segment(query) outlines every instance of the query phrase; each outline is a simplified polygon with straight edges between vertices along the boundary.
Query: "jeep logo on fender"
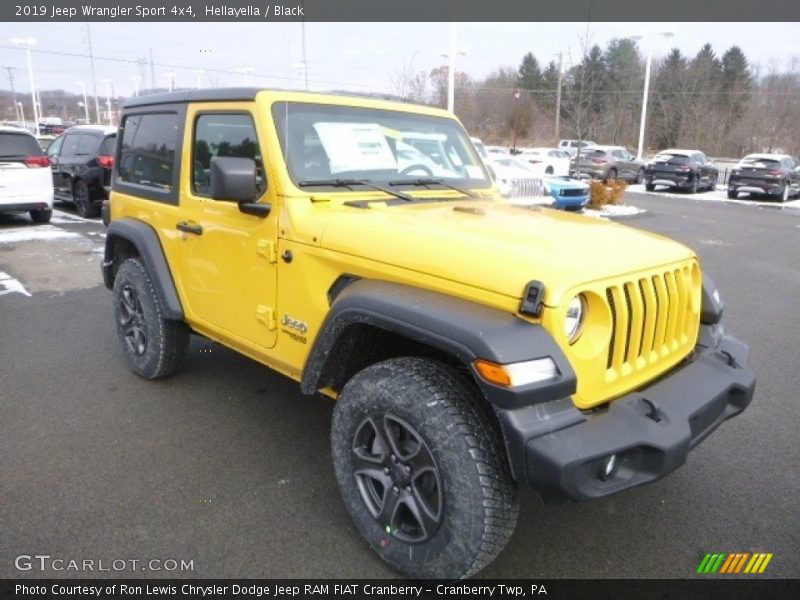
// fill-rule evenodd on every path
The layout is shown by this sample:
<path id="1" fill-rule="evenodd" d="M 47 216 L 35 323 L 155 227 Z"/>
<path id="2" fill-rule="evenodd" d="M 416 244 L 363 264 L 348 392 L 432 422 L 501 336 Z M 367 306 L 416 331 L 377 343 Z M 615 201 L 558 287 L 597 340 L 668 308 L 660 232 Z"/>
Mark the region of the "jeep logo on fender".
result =
<path id="1" fill-rule="evenodd" d="M 306 323 L 302 321 L 297 320 L 287 315 L 284 315 L 281 321 L 281 325 L 288 327 L 297 331 L 304 334 L 308 331 L 308 327 Z"/>

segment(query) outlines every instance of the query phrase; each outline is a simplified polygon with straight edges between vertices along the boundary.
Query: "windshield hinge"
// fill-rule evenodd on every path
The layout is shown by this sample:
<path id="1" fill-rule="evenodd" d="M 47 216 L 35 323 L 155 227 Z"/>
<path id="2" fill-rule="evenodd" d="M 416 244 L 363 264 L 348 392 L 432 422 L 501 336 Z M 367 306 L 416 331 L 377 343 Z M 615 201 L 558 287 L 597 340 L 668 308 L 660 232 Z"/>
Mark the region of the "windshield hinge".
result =
<path id="1" fill-rule="evenodd" d="M 276 245 L 273 241 L 261 239 L 256 242 L 256 251 L 259 256 L 266 259 L 271 263 L 277 263 L 277 250 Z"/>

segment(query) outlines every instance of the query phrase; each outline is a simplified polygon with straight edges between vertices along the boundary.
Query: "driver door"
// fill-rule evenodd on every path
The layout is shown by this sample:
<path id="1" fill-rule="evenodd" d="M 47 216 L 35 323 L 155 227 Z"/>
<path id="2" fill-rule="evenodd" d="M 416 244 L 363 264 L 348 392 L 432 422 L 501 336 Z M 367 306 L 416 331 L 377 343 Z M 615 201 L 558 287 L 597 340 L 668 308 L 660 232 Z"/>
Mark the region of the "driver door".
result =
<path id="1" fill-rule="evenodd" d="M 268 185 L 260 141 L 264 136 L 259 132 L 249 103 L 226 103 L 209 110 L 208 104 L 189 107 L 184 138 L 183 168 L 180 201 L 180 221 L 176 224 L 177 234 L 181 239 L 181 283 L 187 311 L 199 329 L 215 333 L 233 345 L 242 344 L 263 348 L 272 348 L 276 341 L 277 226 L 278 210 L 273 209 L 267 217 L 261 217 L 240 212 L 237 202 L 211 199 L 210 162 L 216 156 L 252 158 L 257 164 L 257 201 L 275 203 L 275 194 Z"/>

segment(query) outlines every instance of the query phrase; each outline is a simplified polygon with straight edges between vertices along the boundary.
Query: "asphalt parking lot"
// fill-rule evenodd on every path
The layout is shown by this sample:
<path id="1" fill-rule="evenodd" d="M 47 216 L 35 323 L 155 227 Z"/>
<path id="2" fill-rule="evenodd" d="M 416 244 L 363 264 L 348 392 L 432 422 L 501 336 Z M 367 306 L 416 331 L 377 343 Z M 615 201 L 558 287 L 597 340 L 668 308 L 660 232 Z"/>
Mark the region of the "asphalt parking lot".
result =
<path id="1" fill-rule="evenodd" d="M 0 217 L 0 520 L 4 524 L 0 554 L 0 577 L 85 576 L 89 575 L 224 577 L 395 577 L 354 530 L 340 501 L 330 462 L 328 430 L 332 406 L 328 400 L 303 396 L 295 383 L 209 341 L 194 338 L 186 369 L 176 377 L 156 382 L 141 381 L 126 368 L 112 327 L 110 293 L 101 285 L 99 265 L 105 228 L 97 221 L 84 221 L 63 205 L 49 226 L 33 226 L 27 218 Z M 706 552 L 774 552 L 766 576 L 800 578 L 800 530 L 798 526 L 800 398 L 800 320 L 796 319 L 800 290 L 800 209 L 631 192 L 626 199 L 647 212 L 625 220 L 628 224 L 672 237 L 694 248 L 726 300 L 725 326 L 749 344 L 758 382 L 752 406 L 700 445 L 683 468 L 652 485 L 591 503 L 544 505 L 531 491 L 523 491 L 519 526 L 503 554 L 480 576 L 496 578 L 649 577 L 691 577 Z M 126 571 L 106 573 L 19 571 L 13 562 L 22 554 L 45 554 L 63 559 L 192 561 L 189 571 Z"/>

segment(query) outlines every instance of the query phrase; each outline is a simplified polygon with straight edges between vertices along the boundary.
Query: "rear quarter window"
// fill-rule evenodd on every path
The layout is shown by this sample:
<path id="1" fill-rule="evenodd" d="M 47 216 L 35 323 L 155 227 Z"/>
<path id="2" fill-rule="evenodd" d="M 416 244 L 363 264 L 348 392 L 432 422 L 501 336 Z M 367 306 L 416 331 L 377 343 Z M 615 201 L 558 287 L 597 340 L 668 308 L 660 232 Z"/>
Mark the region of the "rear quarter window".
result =
<path id="1" fill-rule="evenodd" d="M 79 140 L 76 151 L 76 155 L 81 156 L 89 156 L 95 153 L 100 144 L 100 136 L 89 134 L 82 134 Z"/>
<path id="2" fill-rule="evenodd" d="M 157 194 L 170 194 L 175 186 L 176 174 L 176 153 L 182 121 L 177 113 L 165 112 L 161 113 L 133 114 L 126 116 L 122 124 L 123 134 L 120 144 L 117 179 L 119 183 L 141 186 Z"/>
<path id="3" fill-rule="evenodd" d="M 116 142 L 117 136 L 115 135 L 104 137 L 102 142 L 98 151 L 98 154 L 103 155 L 114 155 L 116 146 Z"/>

